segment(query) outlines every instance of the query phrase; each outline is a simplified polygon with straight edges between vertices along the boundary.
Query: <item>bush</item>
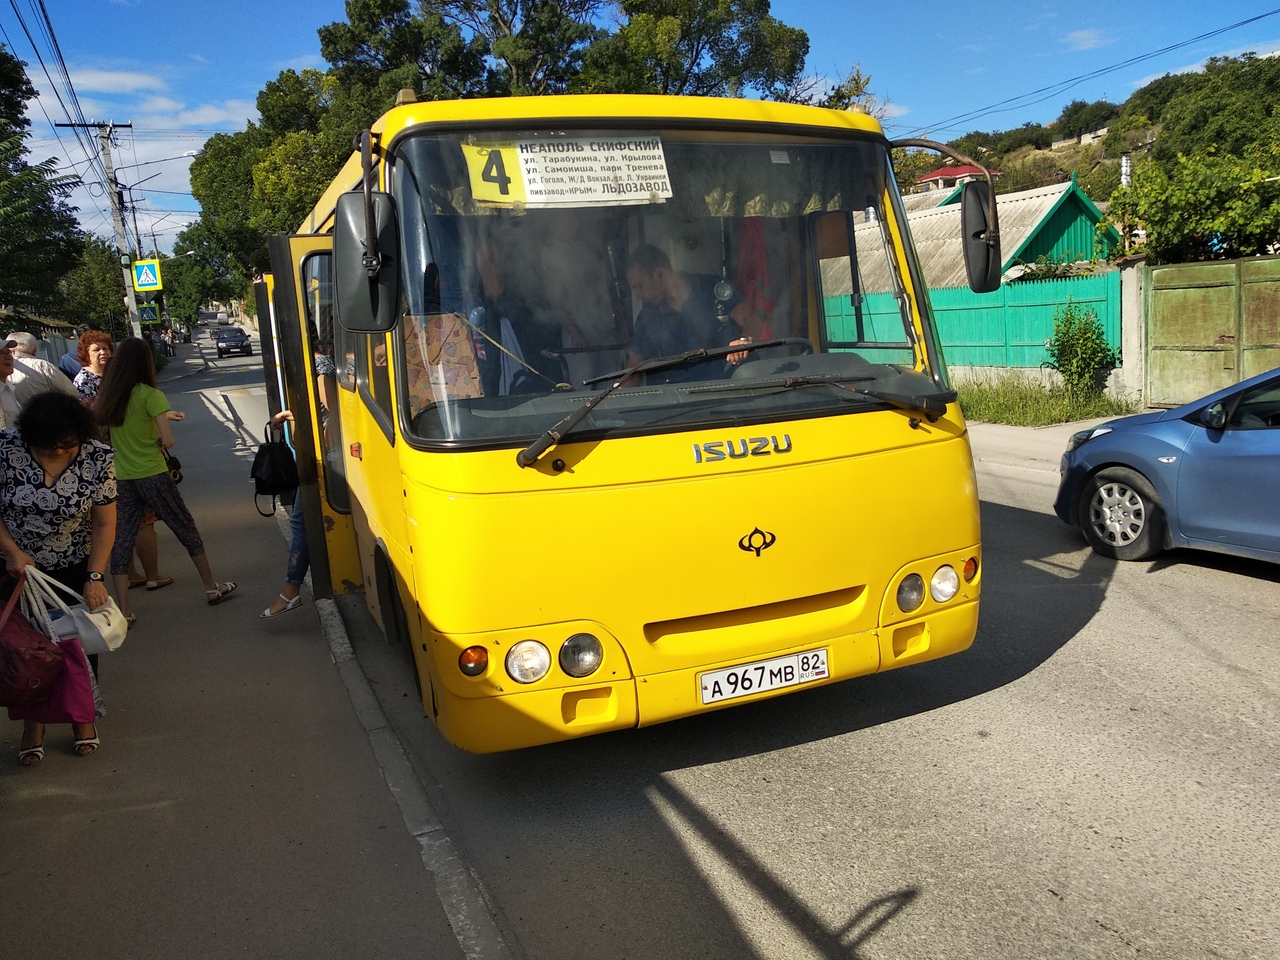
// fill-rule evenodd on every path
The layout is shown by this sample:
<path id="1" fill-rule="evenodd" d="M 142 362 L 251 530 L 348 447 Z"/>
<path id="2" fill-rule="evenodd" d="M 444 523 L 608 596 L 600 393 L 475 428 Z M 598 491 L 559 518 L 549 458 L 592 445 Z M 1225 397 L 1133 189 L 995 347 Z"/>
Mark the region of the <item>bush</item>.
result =
<path id="1" fill-rule="evenodd" d="M 1101 323 L 1093 310 L 1069 301 L 1055 312 L 1053 335 L 1045 346 L 1050 358 L 1043 365 L 1060 373 L 1068 398 L 1079 401 L 1101 396 L 1108 375 L 1118 364 L 1118 356 L 1107 342 Z"/>

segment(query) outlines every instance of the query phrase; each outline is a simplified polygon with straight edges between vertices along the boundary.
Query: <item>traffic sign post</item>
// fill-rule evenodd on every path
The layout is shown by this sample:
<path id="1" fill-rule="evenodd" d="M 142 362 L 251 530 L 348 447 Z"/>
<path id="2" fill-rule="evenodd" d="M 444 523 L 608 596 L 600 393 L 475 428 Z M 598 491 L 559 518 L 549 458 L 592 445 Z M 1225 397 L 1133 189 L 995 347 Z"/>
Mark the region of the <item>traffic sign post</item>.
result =
<path id="1" fill-rule="evenodd" d="M 161 291 L 163 289 L 160 268 L 160 261 L 156 259 L 134 261 L 132 272 L 133 286 L 134 290 L 141 293 Z"/>

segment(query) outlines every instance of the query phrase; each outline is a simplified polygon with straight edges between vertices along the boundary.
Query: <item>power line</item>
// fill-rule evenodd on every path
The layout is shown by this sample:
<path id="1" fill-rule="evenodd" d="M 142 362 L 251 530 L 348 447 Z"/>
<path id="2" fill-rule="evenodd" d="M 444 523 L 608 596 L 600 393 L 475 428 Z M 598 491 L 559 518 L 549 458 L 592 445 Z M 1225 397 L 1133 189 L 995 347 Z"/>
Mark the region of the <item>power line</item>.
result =
<path id="1" fill-rule="evenodd" d="M 981 108 L 951 117 L 934 124 L 914 128 L 913 133 L 926 130 L 941 131 L 952 129 L 992 113 L 1002 113 L 1031 106 L 1053 97 L 1081 83 L 1169 53 L 1190 45 L 1279 14 L 1280 7 L 1148 53 L 1133 57 L 1107 67 L 1102 68 Z"/>

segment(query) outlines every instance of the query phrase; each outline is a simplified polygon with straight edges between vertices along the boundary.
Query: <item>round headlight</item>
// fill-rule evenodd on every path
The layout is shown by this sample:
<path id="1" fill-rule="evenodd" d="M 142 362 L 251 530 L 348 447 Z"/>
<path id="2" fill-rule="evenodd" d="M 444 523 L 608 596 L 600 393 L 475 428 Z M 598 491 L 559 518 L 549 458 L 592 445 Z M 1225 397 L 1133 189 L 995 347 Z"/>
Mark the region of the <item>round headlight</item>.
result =
<path id="1" fill-rule="evenodd" d="M 925 585 L 922 577 L 913 573 L 904 578 L 897 591 L 897 602 L 901 611 L 908 613 L 915 610 L 923 603 L 925 592 Z"/>
<path id="2" fill-rule="evenodd" d="M 507 672 L 514 681 L 524 684 L 536 682 L 546 675 L 551 665 L 551 654 L 542 643 L 532 640 L 524 640 L 515 644 L 507 654 L 505 662 Z"/>
<path id="3" fill-rule="evenodd" d="M 561 647 L 559 653 L 559 663 L 562 670 L 571 677 L 582 678 L 590 675 L 600 667 L 603 657 L 603 649 L 599 640 L 591 634 L 579 633 L 568 638 Z"/>
<path id="4" fill-rule="evenodd" d="M 930 593 L 934 600 L 940 603 L 949 601 L 957 594 L 959 587 L 959 576 L 953 567 L 949 565 L 943 565 L 934 574 L 930 582 Z"/>

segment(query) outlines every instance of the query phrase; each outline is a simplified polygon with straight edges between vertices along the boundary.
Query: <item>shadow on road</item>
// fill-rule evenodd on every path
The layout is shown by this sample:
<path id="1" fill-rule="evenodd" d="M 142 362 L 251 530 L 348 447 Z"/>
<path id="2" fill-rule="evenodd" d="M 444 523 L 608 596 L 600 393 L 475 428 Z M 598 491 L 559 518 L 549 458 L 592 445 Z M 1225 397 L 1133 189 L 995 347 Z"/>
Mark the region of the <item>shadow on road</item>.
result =
<path id="1" fill-rule="evenodd" d="M 499 755 L 470 756 L 445 744 L 422 716 L 405 652 L 389 649 L 366 614 L 352 627 L 358 657 L 429 787 L 448 829 L 493 893 L 506 927 L 530 957 L 768 957 L 749 938 L 742 921 L 707 881 L 705 857 L 727 872 L 816 956 L 854 958 L 904 910 L 928 909 L 928 892 L 909 881 L 849 905 L 842 921 L 823 919 L 779 875 L 784 863 L 765 862 L 675 782 L 677 772 L 843 737 L 899 719 L 928 713 L 1000 688 L 1032 672 L 1077 635 L 1101 608 L 1115 564 L 1088 551 L 1056 517 L 984 502 L 984 590 L 978 637 L 970 650 L 958 656 L 658 726 Z"/>

